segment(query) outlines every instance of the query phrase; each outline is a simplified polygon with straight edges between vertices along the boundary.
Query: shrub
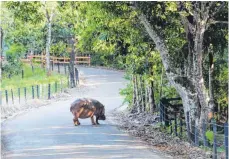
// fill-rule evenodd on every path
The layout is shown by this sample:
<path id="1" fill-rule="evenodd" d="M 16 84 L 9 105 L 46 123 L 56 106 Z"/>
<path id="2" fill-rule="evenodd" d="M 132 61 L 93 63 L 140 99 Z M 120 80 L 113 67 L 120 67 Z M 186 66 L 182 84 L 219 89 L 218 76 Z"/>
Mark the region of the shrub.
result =
<path id="1" fill-rule="evenodd" d="M 3 63 L 2 64 L 2 70 L 3 76 L 8 76 L 9 74 L 11 75 L 18 74 L 22 67 L 22 63 L 21 63 L 20 59 L 23 55 L 25 53 L 25 49 L 23 45 L 17 44 L 12 44 L 6 52 L 6 57 L 7 61 Z"/>

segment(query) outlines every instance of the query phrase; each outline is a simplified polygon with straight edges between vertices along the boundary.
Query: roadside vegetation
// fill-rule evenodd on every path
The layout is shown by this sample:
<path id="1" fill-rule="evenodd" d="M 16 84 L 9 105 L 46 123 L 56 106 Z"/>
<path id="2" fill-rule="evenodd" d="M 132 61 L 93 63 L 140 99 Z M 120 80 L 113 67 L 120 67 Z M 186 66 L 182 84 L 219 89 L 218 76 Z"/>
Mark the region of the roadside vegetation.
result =
<path id="1" fill-rule="evenodd" d="M 190 130 L 191 142 L 195 140 L 194 136 L 196 127 L 202 131 L 203 123 L 209 124 L 210 119 L 215 119 L 217 124 L 221 125 L 228 122 L 228 54 L 228 2 L 130 2 L 60 2 L 4 2 L 1 17 L 4 22 L 1 28 L 1 33 L 4 43 L 1 47 L 7 58 L 7 64 L 3 65 L 3 73 L 5 80 L 2 84 L 4 88 L 17 86 L 16 81 L 21 85 L 28 85 L 32 83 L 44 83 L 54 81 L 62 77 L 51 72 L 50 65 L 50 55 L 71 57 L 69 66 L 71 86 L 75 86 L 74 76 L 74 61 L 76 54 L 90 54 L 93 65 L 112 67 L 125 70 L 129 83 L 126 88 L 120 91 L 129 107 L 130 113 L 143 113 L 158 114 L 163 97 L 167 99 L 179 97 L 182 104 L 181 110 L 186 128 Z M 46 70 L 37 69 L 37 75 L 33 74 L 28 66 L 20 64 L 19 59 L 30 54 L 41 54 L 46 51 Z M 212 127 L 208 126 L 206 135 L 209 141 L 212 142 Z M 19 73 L 24 66 L 27 81 L 23 81 Z M 10 79 L 6 79 L 9 73 L 13 75 Z"/>
<path id="2" fill-rule="evenodd" d="M 33 65 L 34 69 L 34 72 L 30 64 L 22 64 L 21 71 L 20 71 L 14 75 L 13 75 L 9 77 L 9 75 L 4 77 L 2 80 L 2 90 L 7 90 L 20 88 L 29 87 L 33 85 L 39 85 L 53 83 L 57 82 L 59 83 L 61 79 L 64 83 L 65 82 L 67 81 L 67 77 L 64 75 L 59 74 L 56 72 L 52 72 L 54 73 L 50 76 L 47 76 L 45 70 L 38 66 L 41 66 L 39 65 Z M 24 73 L 23 72 L 24 76 L 22 79 L 22 69 Z"/>

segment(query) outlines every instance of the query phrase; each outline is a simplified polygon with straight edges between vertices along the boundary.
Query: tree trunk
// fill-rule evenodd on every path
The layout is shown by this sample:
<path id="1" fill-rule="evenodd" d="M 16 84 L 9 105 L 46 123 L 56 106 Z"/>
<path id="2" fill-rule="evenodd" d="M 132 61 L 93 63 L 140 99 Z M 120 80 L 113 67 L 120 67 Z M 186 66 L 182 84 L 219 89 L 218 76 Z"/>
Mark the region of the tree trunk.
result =
<path id="1" fill-rule="evenodd" d="M 145 110 L 145 84 L 144 79 L 145 78 L 141 77 L 141 84 L 140 82 L 141 86 L 141 94 L 142 108 L 142 112 L 146 111 Z"/>
<path id="2" fill-rule="evenodd" d="M 140 97 L 140 90 L 139 83 L 140 79 L 139 81 L 139 77 L 140 76 L 136 75 L 136 106 L 139 114 L 140 110 L 141 105 L 140 107 L 141 104 L 140 101 L 141 98 Z"/>
<path id="3" fill-rule="evenodd" d="M 72 50 L 70 56 L 69 70 L 70 80 L 70 84 L 71 88 L 72 88 L 76 87 L 75 74 L 74 70 L 75 56 L 75 48 L 74 43 L 75 45 L 75 39 L 72 37 L 70 41 L 71 42 Z"/>
<path id="4" fill-rule="evenodd" d="M 3 30 L 0 26 L 0 41 L 1 39 L 0 44 L 0 53 L 1 63 L 1 67 L 2 68 L 2 64 L 3 58 L 2 60 L 3 52 Z M 0 79 L 2 79 L 2 69 L 1 69 L 0 70 Z"/>
<path id="5" fill-rule="evenodd" d="M 163 85 L 163 78 L 164 74 L 163 67 L 162 68 L 161 76 L 160 83 L 160 95 L 159 93 L 160 99 L 162 98 L 163 90 L 162 91 Z"/>
<path id="6" fill-rule="evenodd" d="M 52 75 L 51 74 L 50 65 L 50 53 L 51 39 L 51 22 L 52 21 L 48 20 L 48 32 L 46 44 L 46 71 L 48 76 Z"/>
<path id="7" fill-rule="evenodd" d="M 2 58 L 3 54 L 3 30 L 0 26 L 0 41 L 1 39 L 0 44 L 0 55 Z"/>
<path id="8" fill-rule="evenodd" d="M 136 100 L 137 96 L 137 95 L 136 91 L 137 93 L 136 88 L 136 76 L 134 75 L 132 75 L 133 92 L 132 103 L 132 108 L 131 113 L 136 113 L 137 111 L 137 98 Z"/>
<path id="9" fill-rule="evenodd" d="M 189 78 L 181 76 L 175 73 L 175 70 L 173 70 L 174 66 L 170 63 L 169 52 L 164 41 L 158 36 L 156 32 L 143 14 L 139 16 L 139 18 L 141 22 L 144 26 L 147 32 L 156 45 L 156 49 L 160 52 L 160 54 L 165 71 L 170 83 L 174 86 L 176 90 L 179 94 L 182 99 L 185 115 L 187 126 L 190 125 L 191 131 L 192 132 L 194 132 L 193 127 L 195 120 L 196 114 L 198 110 L 197 107 L 198 109 L 199 102 L 198 104 L 197 94 L 194 88 L 194 86 L 192 82 Z M 188 124 L 187 113 L 188 111 L 191 118 L 190 117 L 190 121 Z"/>
<path id="10" fill-rule="evenodd" d="M 139 88 L 140 94 L 139 92 L 140 105 L 139 104 L 140 108 L 139 106 L 139 112 L 142 113 L 144 104 L 144 100 L 143 91 L 142 82 L 142 78 L 140 74 L 139 79 Z"/>
<path id="11" fill-rule="evenodd" d="M 146 112 L 148 105 L 148 98 L 149 100 L 148 93 L 148 88 L 146 80 L 145 79 L 144 86 L 144 93 L 145 91 L 144 98 L 145 96 L 144 103 L 145 101 L 144 105 L 145 103 L 143 111 Z"/>
<path id="12" fill-rule="evenodd" d="M 214 94 L 213 87 L 213 72 L 214 68 L 213 59 L 213 55 L 211 51 L 209 53 L 209 96 L 210 98 L 209 103 L 209 107 L 211 108 L 215 108 Z M 209 114 L 212 115 L 213 118 L 213 114 Z M 211 118 L 210 116 L 209 118 Z"/>
<path id="13" fill-rule="evenodd" d="M 149 85 L 148 89 L 149 87 L 149 97 L 150 109 L 150 113 L 153 113 L 155 108 L 156 108 L 154 94 L 154 86 L 153 81 L 150 81 Z"/>
<path id="14" fill-rule="evenodd" d="M 155 100 L 154 95 L 154 81 L 152 80 L 150 81 L 149 82 L 149 88 L 148 86 L 149 90 L 149 97 L 150 109 L 150 113 L 153 113 L 155 108 L 156 108 Z M 153 63 L 150 64 L 152 64 L 149 70 L 150 76 L 153 76 L 154 74 L 153 69 L 152 65 L 153 67 Z M 160 90 L 160 95 L 162 91 L 163 90 Z M 162 82 L 161 83 L 161 89 L 162 87 Z M 161 80 L 162 81 L 162 77 Z M 163 72 L 162 73 L 163 75 Z"/>

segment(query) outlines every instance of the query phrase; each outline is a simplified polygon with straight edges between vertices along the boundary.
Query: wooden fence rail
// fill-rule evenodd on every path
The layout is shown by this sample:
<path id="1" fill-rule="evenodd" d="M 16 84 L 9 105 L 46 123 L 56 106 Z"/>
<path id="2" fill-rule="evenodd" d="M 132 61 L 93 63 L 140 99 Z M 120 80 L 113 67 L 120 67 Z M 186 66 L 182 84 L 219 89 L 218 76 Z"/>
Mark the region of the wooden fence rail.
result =
<path id="1" fill-rule="evenodd" d="M 21 59 L 21 61 L 25 63 L 40 62 L 45 63 L 46 59 L 47 58 L 43 55 L 31 55 L 30 57 L 29 55 L 27 59 Z M 50 61 L 54 64 L 66 64 L 70 63 L 70 58 L 66 57 L 60 57 L 50 56 Z M 91 61 L 91 57 L 89 56 L 79 56 L 75 57 L 75 64 L 88 64 L 90 66 Z"/>

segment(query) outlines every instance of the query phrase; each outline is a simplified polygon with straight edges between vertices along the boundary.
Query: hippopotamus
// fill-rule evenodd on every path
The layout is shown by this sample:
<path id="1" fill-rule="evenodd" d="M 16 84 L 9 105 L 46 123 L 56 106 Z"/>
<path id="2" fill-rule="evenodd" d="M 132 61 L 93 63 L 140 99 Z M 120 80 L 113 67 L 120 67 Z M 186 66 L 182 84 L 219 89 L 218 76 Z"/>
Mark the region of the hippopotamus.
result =
<path id="1" fill-rule="evenodd" d="M 74 116 L 73 121 L 75 125 L 75 126 L 80 125 L 80 123 L 78 119 L 79 118 L 83 119 L 88 118 L 90 117 L 91 119 L 92 125 L 99 125 L 98 120 L 104 120 L 106 119 L 105 114 L 105 109 L 103 104 L 98 101 L 94 99 L 86 98 L 81 98 L 76 100 L 71 104 L 70 111 L 73 115 Z M 96 118 L 96 123 L 94 120 L 94 115 Z"/>

